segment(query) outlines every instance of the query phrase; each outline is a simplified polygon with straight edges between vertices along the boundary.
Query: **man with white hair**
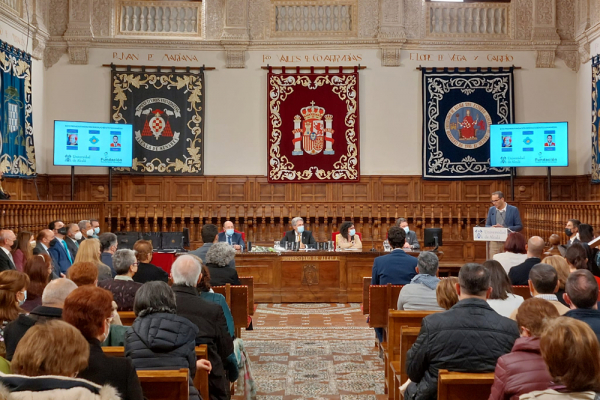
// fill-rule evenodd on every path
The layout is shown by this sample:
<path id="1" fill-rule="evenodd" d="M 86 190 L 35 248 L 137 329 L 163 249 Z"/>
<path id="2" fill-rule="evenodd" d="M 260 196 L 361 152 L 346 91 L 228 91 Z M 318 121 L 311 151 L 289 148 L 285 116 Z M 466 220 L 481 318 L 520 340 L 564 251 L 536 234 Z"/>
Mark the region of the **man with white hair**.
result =
<path id="1" fill-rule="evenodd" d="M 16 269 L 12 255 L 11 250 L 12 246 L 16 241 L 16 236 L 12 230 L 0 230 L 0 271 L 10 270 L 14 270 Z"/>
<path id="2" fill-rule="evenodd" d="M 92 238 L 94 233 L 94 229 L 93 229 L 90 221 L 88 220 L 83 220 L 78 223 L 78 224 L 81 234 L 82 232 L 82 238 L 77 242 L 81 243 L 84 240 L 88 238 Z"/>
<path id="3" fill-rule="evenodd" d="M 311 231 L 304 230 L 304 220 L 300 217 L 296 217 L 292 219 L 291 223 L 293 230 L 287 232 L 281 241 L 282 246 L 285 246 L 285 242 L 295 242 L 299 243 L 298 249 L 303 249 L 310 245 L 317 243 L 313 236 Z"/>
<path id="4" fill-rule="evenodd" d="M 229 396 L 229 383 L 225 374 L 224 365 L 227 361 L 228 356 L 233 352 L 233 339 L 228 333 L 226 320 L 221 306 L 216 303 L 212 303 L 200 298 L 196 287 L 201 277 L 201 263 L 198 257 L 191 255 L 184 255 L 178 257 L 172 266 L 171 275 L 173 282 L 172 289 L 176 296 L 177 315 L 187 318 L 199 328 L 199 332 L 196 338 L 196 345 L 207 344 L 208 358 L 212 365 L 212 369 L 209 375 L 209 392 L 211 400 L 227 400 Z"/>
<path id="5" fill-rule="evenodd" d="M 42 295 L 42 305 L 33 309 L 29 315 L 20 314 L 17 319 L 9 323 L 5 329 L 4 334 L 6 349 L 6 357 L 9 361 L 12 360 L 16 347 L 29 328 L 36 324 L 62 318 L 62 311 L 65 299 L 77 286 L 74 282 L 66 278 L 52 280 L 45 288 Z"/>

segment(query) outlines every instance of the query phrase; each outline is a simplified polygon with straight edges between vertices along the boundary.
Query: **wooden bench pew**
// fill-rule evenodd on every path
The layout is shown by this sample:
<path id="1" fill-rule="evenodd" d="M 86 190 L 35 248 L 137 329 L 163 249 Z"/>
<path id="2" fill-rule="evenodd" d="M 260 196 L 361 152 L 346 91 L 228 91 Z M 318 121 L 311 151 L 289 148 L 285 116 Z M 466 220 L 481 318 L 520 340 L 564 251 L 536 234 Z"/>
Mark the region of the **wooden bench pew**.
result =
<path id="1" fill-rule="evenodd" d="M 371 282 L 372 277 L 368 276 L 370 277 L 363 277 L 362 298 L 362 307 L 363 305 L 362 311 L 363 315 L 368 315 L 369 313 L 369 289 Z"/>
<path id="2" fill-rule="evenodd" d="M 240 282 L 242 286 L 247 286 L 248 288 L 248 315 L 253 316 L 254 314 L 254 306 L 255 308 L 254 299 L 254 291 L 253 276 L 249 276 L 245 277 L 239 277 Z"/>
<path id="3" fill-rule="evenodd" d="M 401 329 L 400 348 L 400 359 L 396 360 L 392 359 L 390 363 L 390 377 L 388 381 L 394 387 L 389 389 L 389 393 L 393 393 L 394 400 L 401 400 L 399 388 L 408 378 L 406 370 L 406 359 L 407 353 L 415 342 L 420 331 L 420 328 L 414 327 L 407 327 L 405 326 L 400 328 Z"/>
<path id="4" fill-rule="evenodd" d="M 514 285 L 512 286 L 513 294 L 523 297 L 524 301 L 525 300 L 532 297 L 531 296 L 530 290 L 528 285 Z"/>
<path id="5" fill-rule="evenodd" d="M 490 395 L 492 385 L 494 381 L 494 373 L 473 373 L 453 372 L 445 370 L 439 370 L 438 381 L 438 400 L 487 400 Z"/>
<path id="6" fill-rule="evenodd" d="M 136 317 L 133 311 L 119 311 L 118 314 L 123 326 L 132 326 L 133 323 Z"/>
<path id="7" fill-rule="evenodd" d="M 208 382 L 208 372 L 198 368 L 193 381 L 194 385 L 199 391 L 203 399 L 209 399 Z M 125 357 L 125 351 L 123 346 L 108 346 L 106 347 L 102 347 L 103 351 L 106 355 L 117 357 Z M 197 359 L 204 359 L 208 360 L 207 345 L 203 344 L 195 347 L 195 350 Z M 146 372 L 141 370 L 138 373 L 138 377 L 140 372 Z M 149 396 L 147 400 L 151 400 Z"/>
<path id="8" fill-rule="evenodd" d="M 140 381 L 144 396 L 148 400 L 188 400 L 189 396 L 189 387 L 188 380 L 189 370 L 187 369 L 173 370 L 138 370 L 137 374 Z"/>
<path id="9" fill-rule="evenodd" d="M 373 328 L 386 328 L 388 321 L 388 310 L 396 310 L 398 297 L 401 290 L 404 285 L 394 285 L 389 284 L 385 285 L 369 285 L 369 326 Z"/>
<path id="10" fill-rule="evenodd" d="M 225 297 L 233 318 L 235 329 L 235 337 L 241 337 L 242 328 L 245 329 L 248 323 L 248 286 L 234 286 L 227 284 L 224 286 L 216 286 L 212 288 L 215 293 L 220 293 Z"/>

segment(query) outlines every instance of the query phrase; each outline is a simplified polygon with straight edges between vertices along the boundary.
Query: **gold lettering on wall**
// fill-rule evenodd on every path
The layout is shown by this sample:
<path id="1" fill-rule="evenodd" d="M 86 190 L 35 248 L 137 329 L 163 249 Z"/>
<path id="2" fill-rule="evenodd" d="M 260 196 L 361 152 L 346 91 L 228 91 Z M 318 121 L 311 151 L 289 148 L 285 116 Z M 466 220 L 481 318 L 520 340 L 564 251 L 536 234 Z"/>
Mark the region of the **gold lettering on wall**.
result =
<path id="1" fill-rule="evenodd" d="M 347 53 L 345 54 L 306 54 L 302 55 L 280 54 L 263 54 L 262 59 L 263 63 L 271 62 L 275 61 L 282 64 L 290 64 L 323 62 L 332 63 L 352 63 L 361 62 L 363 58 L 362 54 Z"/>
<path id="2" fill-rule="evenodd" d="M 512 62 L 515 58 L 511 55 L 506 53 L 502 54 L 494 54 L 492 53 L 484 55 L 469 55 L 457 53 L 437 54 L 418 52 L 411 52 L 409 55 L 409 60 L 423 62 L 429 61 L 448 62 L 446 61 L 455 62 L 461 62 L 478 61 L 480 58 L 489 62 L 497 63 Z"/>
<path id="3" fill-rule="evenodd" d="M 198 63 L 199 61 L 196 55 L 185 54 L 181 53 L 150 53 L 143 55 L 139 53 L 117 52 L 112 52 L 112 59 L 122 61 L 140 61 L 138 60 L 156 61 L 183 62 L 187 63 L 192 62 Z"/>
<path id="4" fill-rule="evenodd" d="M 285 256 L 281 258 L 281 261 L 309 261 L 313 262 L 320 261 L 339 261 L 339 257 L 331 256 Z"/>

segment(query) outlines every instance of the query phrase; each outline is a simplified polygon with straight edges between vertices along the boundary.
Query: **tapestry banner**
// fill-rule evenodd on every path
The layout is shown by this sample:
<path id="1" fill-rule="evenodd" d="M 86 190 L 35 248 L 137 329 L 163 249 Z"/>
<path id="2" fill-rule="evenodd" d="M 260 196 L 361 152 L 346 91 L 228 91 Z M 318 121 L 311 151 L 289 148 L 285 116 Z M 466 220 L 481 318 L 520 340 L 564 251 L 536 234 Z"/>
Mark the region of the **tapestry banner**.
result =
<path id="1" fill-rule="evenodd" d="M 359 80 L 358 67 L 353 72 L 345 73 L 342 68 L 325 69 L 323 73 L 315 73 L 313 68 L 304 74 L 299 68 L 284 69 L 278 73 L 268 70 L 268 102 L 267 106 L 268 118 L 268 182 L 315 182 L 338 181 L 360 181 L 359 158 Z"/>
<path id="2" fill-rule="evenodd" d="M 27 178 L 36 176 L 36 166 L 32 118 L 32 100 L 31 59 L 30 55 L 0 40 L 0 171 L 7 177 L 16 177 Z"/>
<path id="3" fill-rule="evenodd" d="M 490 168 L 490 125 L 514 123 L 514 100 L 513 71 L 511 67 L 496 71 L 480 68 L 463 70 L 443 68 L 427 71 L 424 67 L 422 71 L 423 96 L 423 179 L 449 179 L 498 178 L 511 177 L 509 168 Z"/>
<path id="4" fill-rule="evenodd" d="M 119 71 L 112 69 L 112 98 L 111 121 L 117 123 L 132 124 L 134 136 L 132 168 L 114 168 L 116 172 L 159 175 L 203 175 L 204 94 L 204 69 L 199 72 L 145 72 Z"/>
<path id="5" fill-rule="evenodd" d="M 600 93 L 600 54 L 592 58 L 592 166 L 591 177 L 592 183 L 600 183 L 600 152 L 599 148 L 600 138 L 600 103 L 598 97 Z"/>

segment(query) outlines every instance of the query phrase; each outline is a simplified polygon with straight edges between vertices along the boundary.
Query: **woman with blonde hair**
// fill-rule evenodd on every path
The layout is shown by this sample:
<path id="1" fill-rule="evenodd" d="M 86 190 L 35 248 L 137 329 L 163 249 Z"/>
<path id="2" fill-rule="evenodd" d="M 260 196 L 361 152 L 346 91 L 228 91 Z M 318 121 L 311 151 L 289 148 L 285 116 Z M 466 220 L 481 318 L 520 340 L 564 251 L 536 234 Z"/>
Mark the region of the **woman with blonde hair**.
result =
<path id="1" fill-rule="evenodd" d="M 22 272 L 14 270 L 7 270 L 0 273 L 0 356 L 4 356 L 6 352 L 4 340 L 4 330 L 7 324 L 16 319 L 19 315 L 26 312 L 20 306 L 25 302 L 27 290 L 30 281 L 28 276 Z"/>
<path id="2" fill-rule="evenodd" d="M 17 270 L 22 272 L 25 265 L 33 256 L 33 247 L 35 247 L 35 239 L 32 233 L 25 231 L 20 231 L 17 235 L 17 239 L 14 243 L 12 253 L 15 266 Z"/>
<path id="3" fill-rule="evenodd" d="M 593 400 L 596 396 L 595 392 L 600 391 L 600 345 L 596 335 L 586 323 L 569 317 L 562 316 L 548 322 L 541 336 L 540 345 L 540 351 L 554 383 L 560 385 L 541 391 L 535 391 L 521 396 L 520 400 L 559 400 Z"/>
<path id="4" fill-rule="evenodd" d="M 101 253 L 100 248 L 100 241 L 97 239 L 91 238 L 85 240 L 80 244 L 74 263 L 85 262 L 91 262 L 95 264 L 98 269 L 99 274 L 98 277 L 98 281 L 102 281 L 106 279 L 112 279 L 112 273 L 110 267 L 105 264 L 101 262 L 100 257 Z"/>
<path id="5" fill-rule="evenodd" d="M 563 296 L 565 292 L 565 287 L 567 279 L 571 271 L 569 266 L 566 260 L 562 256 L 556 255 L 552 255 L 554 256 L 549 256 L 543 259 L 542 263 L 548 264 L 552 266 L 556 269 L 558 275 L 559 285 L 559 289 L 556 295 L 559 302 L 568 307 L 570 306 L 564 301 Z"/>
<path id="6" fill-rule="evenodd" d="M 436 289 L 436 295 L 437 301 L 439 306 L 448 311 L 451 308 L 459 301 L 455 286 L 459 282 L 457 277 L 447 277 L 449 278 L 441 279 Z"/>

